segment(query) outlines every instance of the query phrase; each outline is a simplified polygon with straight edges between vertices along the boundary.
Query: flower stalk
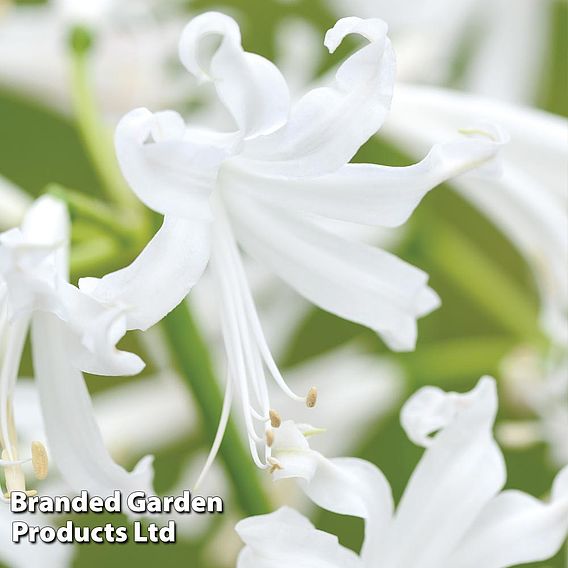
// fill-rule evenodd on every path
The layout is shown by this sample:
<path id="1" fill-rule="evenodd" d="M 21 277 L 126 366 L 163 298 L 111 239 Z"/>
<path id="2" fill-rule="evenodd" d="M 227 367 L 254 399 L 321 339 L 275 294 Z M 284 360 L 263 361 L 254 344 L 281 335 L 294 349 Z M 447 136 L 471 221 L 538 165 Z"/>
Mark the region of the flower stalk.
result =
<path id="1" fill-rule="evenodd" d="M 89 57 L 93 44 L 93 40 L 89 31 L 81 27 L 76 27 L 71 33 L 69 44 L 71 55 L 71 88 L 75 115 L 78 128 L 86 149 L 94 167 L 101 181 L 103 191 L 110 200 L 128 210 L 140 210 L 140 204 L 123 180 L 115 157 L 112 143 L 104 127 L 98 111 L 89 77 Z"/>

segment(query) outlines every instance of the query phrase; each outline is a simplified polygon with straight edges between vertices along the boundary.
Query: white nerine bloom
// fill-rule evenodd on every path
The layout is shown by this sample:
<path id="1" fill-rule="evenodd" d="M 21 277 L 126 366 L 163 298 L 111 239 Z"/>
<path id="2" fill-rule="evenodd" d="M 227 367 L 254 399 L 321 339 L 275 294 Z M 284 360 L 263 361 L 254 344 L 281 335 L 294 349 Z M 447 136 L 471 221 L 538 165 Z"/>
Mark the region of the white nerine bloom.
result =
<path id="1" fill-rule="evenodd" d="M 126 332 L 124 318 L 120 309 L 101 305 L 68 283 L 68 262 L 69 222 L 63 202 L 47 196 L 36 201 L 27 213 L 20 228 L 0 234 L 0 445 L 3 453 L 0 465 L 4 469 L 6 492 L 26 489 L 23 466 L 28 460 L 29 450 L 23 452 L 18 442 L 14 419 L 17 410 L 13 408 L 14 391 L 24 344 L 30 325 L 34 369 L 40 396 L 49 450 L 66 482 L 74 489 L 87 489 L 104 495 L 115 489 L 150 489 L 152 474 L 151 459 L 144 459 L 131 475 L 112 461 L 105 448 L 92 412 L 91 403 L 81 370 L 97 374 L 121 375 L 138 373 L 144 365 L 136 355 L 116 350 L 115 344 Z M 31 458 L 36 476 L 42 479 L 47 473 L 47 454 L 44 446 L 40 442 L 32 444 Z"/>
<path id="2" fill-rule="evenodd" d="M 280 467 L 274 474 L 276 478 L 299 477 L 306 493 L 317 505 L 334 512 L 365 519 L 365 539 L 360 555 L 340 545 L 336 536 L 317 530 L 304 516 L 286 507 L 273 514 L 246 519 L 237 525 L 237 530 L 246 545 L 239 558 L 238 568 L 275 568 L 285 566 L 307 566 L 314 568 L 504 568 L 551 558 L 560 549 L 568 533 L 568 467 L 561 471 L 554 482 L 549 503 L 544 503 L 522 492 L 513 490 L 502 491 L 506 478 L 504 459 L 491 433 L 497 410 L 496 386 L 493 379 L 485 378 L 468 394 L 447 393 L 435 387 L 424 387 L 408 401 L 402 410 L 401 421 L 410 439 L 427 448 L 412 476 L 400 503 L 395 511 L 389 484 L 379 469 L 369 462 L 353 458 L 327 459 L 310 449 L 300 429 L 289 423 L 283 425 L 274 444 L 279 453 Z"/>
<path id="3" fill-rule="evenodd" d="M 228 362 L 228 399 L 234 385 L 242 403 L 253 456 L 258 467 L 270 468 L 270 411 L 265 372 L 292 398 L 315 404 L 315 391 L 302 398 L 291 392 L 281 376 L 265 340 L 242 265 L 238 244 L 309 300 L 324 309 L 375 330 L 395 350 L 412 350 L 416 340 L 416 319 L 438 307 L 439 298 L 427 285 L 427 275 L 384 251 L 342 238 L 322 226 L 323 219 L 393 227 L 404 223 L 426 192 L 446 179 L 493 159 L 502 140 L 493 132 L 461 136 L 452 142 L 436 145 L 421 163 L 404 168 L 348 163 L 358 150 L 380 127 L 387 114 L 394 85 L 395 62 L 385 23 L 377 19 L 345 18 L 326 34 L 325 44 L 332 53 L 347 35 L 354 34 L 364 37 L 366 44 L 339 67 L 333 85 L 312 90 L 291 107 L 288 86 L 278 69 L 266 59 L 242 50 L 240 31 L 234 20 L 219 13 L 207 13 L 192 20 L 183 31 L 179 49 L 182 64 L 202 82 L 212 81 L 220 99 L 234 120 L 236 131 L 227 133 L 188 127 L 179 114 L 169 111 L 155 113 L 137 108 L 123 118 L 116 131 L 116 151 L 123 172 L 136 194 L 149 207 L 165 216 L 161 229 L 131 266 L 98 280 L 83 280 L 80 287 L 101 301 L 125 306 L 129 328 L 147 329 L 177 305 L 200 277 L 209 260 L 217 281 Z M 210 36 L 219 36 L 222 42 L 209 61 L 203 61 L 203 41 Z M 264 456 L 259 455 L 257 445 L 263 446 Z"/>

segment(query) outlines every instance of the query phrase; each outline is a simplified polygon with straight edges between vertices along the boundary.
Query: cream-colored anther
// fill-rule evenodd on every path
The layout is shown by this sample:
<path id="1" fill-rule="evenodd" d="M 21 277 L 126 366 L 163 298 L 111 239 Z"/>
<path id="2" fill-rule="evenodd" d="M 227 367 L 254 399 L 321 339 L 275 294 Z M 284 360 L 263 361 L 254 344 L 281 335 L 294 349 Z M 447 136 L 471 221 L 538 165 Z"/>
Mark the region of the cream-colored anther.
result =
<path id="1" fill-rule="evenodd" d="M 266 437 L 266 443 L 268 447 L 272 447 L 275 438 L 274 433 L 272 429 L 268 429 L 266 432 L 265 439 Z"/>
<path id="2" fill-rule="evenodd" d="M 281 425 L 282 421 L 280 415 L 276 410 L 272 409 L 270 409 L 269 414 L 271 425 L 274 428 L 279 428 Z"/>
<path id="3" fill-rule="evenodd" d="M 42 443 L 38 441 L 34 441 L 31 446 L 32 464 L 35 477 L 39 480 L 43 480 L 47 477 L 48 473 L 48 457 L 47 452 L 45 447 Z"/>
<path id="4" fill-rule="evenodd" d="M 306 406 L 309 408 L 314 408 L 316 405 L 318 396 L 318 392 L 316 387 L 311 387 L 308 392 L 308 393 L 306 397 Z"/>
<path id="5" fill-rule="evenodd" d="M 271 457 L 272 458 L 269 458 L 268 462 L 270 465 L 269 473 L 272 474 L 279 470 L 282 470 L 283 468 L 280 462 L 276 459 Z"/>

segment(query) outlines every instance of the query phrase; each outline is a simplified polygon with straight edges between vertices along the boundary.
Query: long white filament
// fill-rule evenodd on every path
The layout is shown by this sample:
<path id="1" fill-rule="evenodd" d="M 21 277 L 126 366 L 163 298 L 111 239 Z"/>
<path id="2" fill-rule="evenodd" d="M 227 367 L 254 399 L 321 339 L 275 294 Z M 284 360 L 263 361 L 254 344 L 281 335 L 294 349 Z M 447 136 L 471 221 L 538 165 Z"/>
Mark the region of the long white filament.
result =
<path id="1" fill-rule="evenodd" d="M 0 445 L 2 449 L 0 465 L 5 468 L 6 487 L 8 492 L 12 490 L 25 490 L 25 478 L 20 464 L 30 460 L 19 460 L 17 440 L 14 423 L 13 402 L 14 391 L 29 323 L 29 315 L 18 315 L 14 321 L 9 320 L 6 289 L 0 291 Z"/>
<path id="2" fill-rule="evenodd" d="M 194 492 L 198 491 L 204 479 L 210 470 L 217 456 L 221 446 L 230 416 L 230 412 L 233 398 L 233 386 L 229 371 L 228 370 L 226 381 L 225 393 L 221 415 L 215 438 L 205 463 L 193 487 Z"/>

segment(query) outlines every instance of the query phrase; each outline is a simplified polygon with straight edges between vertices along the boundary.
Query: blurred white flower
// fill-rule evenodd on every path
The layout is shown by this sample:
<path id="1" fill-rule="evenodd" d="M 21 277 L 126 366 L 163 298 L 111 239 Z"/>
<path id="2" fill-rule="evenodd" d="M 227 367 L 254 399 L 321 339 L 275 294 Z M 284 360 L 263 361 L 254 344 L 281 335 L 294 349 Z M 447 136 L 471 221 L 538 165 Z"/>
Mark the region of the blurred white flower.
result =
<path id="1" fill-rule="evenodd" d="M 72 565 L 75 547 L 55 542 L 48 544 L 40 542 L 33 544 L 26 541 L 16 544 L 12 542 L 12 521 L 21 520 L 31 525 L 37 525 L 38 518 L 36 514 L 30 513 L 24 513 L 12 514 L 7 506 L 0 506 L 0 540 L 3 544 L 0 548 L 0 562 L 10 568 L 36 568 L 40 566 L 48 568 L 66 568 Z M 18 410 L 15 416 L 16 428 L 19 434 L 21 447 L 30 447 L 32 441 L 46 438 L 45 431 L 43 425 L 40 399 L 34 382 L 25 379 L 19 380 L 14 390 L 14 407 Z M 54 476 L 51 469 L 49 479 L 43 481 L 39 481 L 37 486 L 42 495 L 62 495 L 68 492 Z M 42 514 L 42 519 L 45 523 L 58 522 L 53 515 Z"/>
<path id="2" fill-rule="evenodd" d="M 115 0 L 52 0 L 45 5 L 33 6 L 14 6 L 4 15 L 0 14 L 0 85 L 26 93 L 32 97 L 41 96 L 40 103 L 49 104 L 66 114 L 72 111 L 69 66 L 68 40 L 71 25 L 82 24 L 94 29 L 96 38 L 92 62 L 93 84 L 97 100 L 106 115 L 117 116 L 142 103 L 160 105 L 177 101 L 182 88 L 187 88 L 188 82 L 181 74 L 175 73 L 168 62 L 175 57 L 177 39 L 184 23 L 175 10 L 169 13 L 150 0 L 119 2 Z"/>
<path id="3" fill-rule="evenodd" d="M 421 163 L 404 169 L 348 163 L 359 148 L 381 125 L 387 113 L 394 84 L 394 57 L 383 21 L 346 18 L 327 33 L 325 44 L 332 53 L 349 33 L 363 36 L 369 43 L 346 60 L 337 71 L 335 85 L 310 91 L 290 110 L 288 86 L 277 68 L 264 58 L 242 51 L 239 28 L 233 19 L 218 13 L 207 13 L 189 22 L 180 41 L 180 57 L 186 68 L 202 82 L 211 81 L 239 130 L 228 133 L 187 127 L 179 114 L 170 111 L 155 113 L 139 108 L 123 118 L 116 131 L 117 153 L 124 175 L 144 204 L 166 216 L 161 229 L 131 266 L 100 279 L 83 279 L 80 287 L 101 301 L 126 306 L 129 328 L 148 329 L 178 304 L 199 279 L 210 257 L 218 285 L 229 373 L 227 400 L 235 387 L 243 407 L 252 455 L 258 467 L 270 468 L 270 444 L 256 431 L 256 423 L 264 424 L 265 436 L 270 437 L 270 409 L 265 376 L 266 370 L 292 399 L 315 403 L 314 391 L 304 398 L 292 393 L 280 374 L 266 343 L 243 268 L 237 243 L 313 303 L 340 316 L 375 329 L 393 349 L 412 350 L 416 339 L 416 319 L 438 306 L 438 297 L 427 285 L 427 275 L 383 251 L 344 239 L 320 226 L 318 217 L 393 227 L 404 223 L 427 191 L 449 177 L 478 166 L 494 157 L 502 140 L 492 132 L 437 145 Z M 213 34 L 223 40 L 205 68 L 199 56 L 204 39 Z M 264 457 L 259 456 L 257 444 L 264 448 Z"/>
<path id="4" fill-rule="evenodd" d="M 0 210 L 0 231 L 11 228 L 19 224 L 23 218 L 26 210 L 30 205 L 32 200 L 25 192 L 0 175 L 0 202 L 2 206 Z"/>
<path id="5" fill-rule="evenodd" d="M 543 359 L 537 351 L 525 346 L 515 350 L 504 361 L 502 367 L 504 388 L 509 400 L 521 409 L 530 411 L 536 417 L 531 420 L 521 420 L 502 422 L 498 429 L 499 438 L 505 446 L 523 448 L 544 442 L 548 444 L 554 461 L 559 466 L 568 465 L 568 357 L 566 353 Z"/>
<path id="6" fill-rule="evenodd" d="M 436 387 L 425 387 L 411 397 L 402 410 L 401 422 L 410 438 L 427 449 L 411 478 L 399 505 L 395 512 L 389 483 L 372 463 L 352 458 L 327 459 L 309 448 L 301 429 L 290 423 L 283 425 L 275 442 L 279 450 L 280 468 L 273 473 L 276 478 L 298 477 L 306 493 L 314 503 L 332 512 L 360 517 L 365 520 L 365 539 L 360 555 L 341 546 L 335 536 L 317 530 L 305 517 L 286 507 L 273 514 L 246 519 L 237 525 L 237 530 L 246 545 L 239 558 L 238 568 L 275 568 L 279 566 L 309 566 L 313 568 L 392 568 L 406 566 L 422 568 L 503 568 L 550 558 L 560 549 L 568 533 L 568 467 L 561 472 L 554 483 L 550 503 L 544 503 L 520 491 L 501 491 L 506 479 L 504 459 L 491 434 L 497 410 L 496 382 L 485 377 L 472 392 L 466 394 L 446 393 Z"/>
<path id="7" fill-rule="evenodd" d="M 24 343 L 31 324 L 33 361 L 50 450 L 61 473 L 71 487 L 92 490 L 105 494 L 115 488 L 150 487 L 152 473 L 149 460 L 143 460 L 133 474 L 128 474 L 111 460 L 104 446 L 92 412 L 90 400 L 80 369 L 99 374 L 132 374 L 140 371 L 144 363 L 136 356 L 116 349 L 115 344 L 125 333 L 124 320 L 120 310 L 102 306 L 67 282 L 68 263 L 69 223 L 65 206 L 56 199 L 46 196 L 36 201 L 27 213 L 20 228 L 0 234 L 0 439 L 7 492 L 26 489 L 22 464 L 30 459 L 21 460 L 14 419 L 13 398 Z M 41 444 L 32 444 L 32 459 L 36 476 L 43 477 L 47 474 L 45 450 Z"/>
<path id="8" fill-rule="evenodd" d="M 568 345 L 568 204 L 568 169 L 565 164 L 568 151 L 568 123 L 566 119 L 536 110 L 503 103 L 454 91 L 407 85 L 399 85 L 390 116 L 381 132 L 403 149 L 419 156 L 432 144 L 443 139 L 468 117 L 498 120 L 511 136 L 511 141 L 500 154 L 502 176 L 484 179 L 467 176 L 454 179 L 452 183 L 469 200 L 492 220 L 521 252 L 531 267 L 540 288 L 542 305 L 541 319 L 543 327 L 555 343 Z"/>
<path id="9" fill-rule="evenodd" d="M 435 84 L 442 86 L 458 83 L 463 90 L 515 103 L 532 103 L 539 94 L 541 74 L 548 48 L 550 22 L 554 0 L 516 0 L 513 6 L 509 0 L 431 0 L 425 3 L 418 0 L 327 0 L 339 17 L 354 14 L 365 17 L 379 17 L 388 22 L 399 59 L 400 75 L 404 81 Z"/>

